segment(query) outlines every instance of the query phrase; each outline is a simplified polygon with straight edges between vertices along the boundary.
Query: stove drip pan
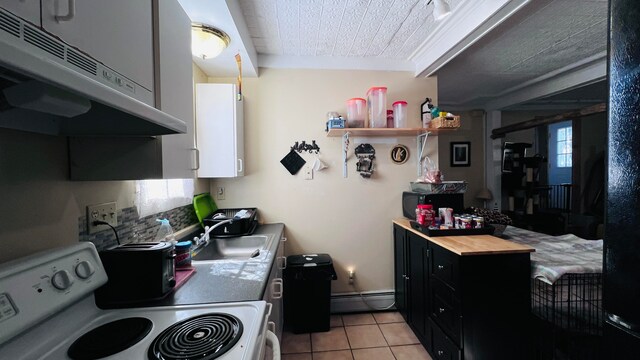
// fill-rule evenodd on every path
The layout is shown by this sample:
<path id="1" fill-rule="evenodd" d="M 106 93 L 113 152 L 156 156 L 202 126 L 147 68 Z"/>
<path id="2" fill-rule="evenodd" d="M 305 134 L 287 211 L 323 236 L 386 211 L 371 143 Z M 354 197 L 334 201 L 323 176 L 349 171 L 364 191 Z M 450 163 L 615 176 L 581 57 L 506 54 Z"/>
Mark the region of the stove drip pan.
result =
<path id="1" fill-rule="evenodd" d="M 233 315 L 222 313 L 210 313 L 189 318 L 176 323 L 166 329 L 155 338 L 149 349 L 149 359 L 158 360 L 190 359 L 209 360 L 215 359 L 222 355 L 234 346 L 241 337 L 243 330 L 242 322 Z"/>
<path id="2" fill-rule="evenodd" d="M 67 354 L 72 360 L 86 360 L 102 358 L 118 353 L 134 345 L 144 338 L 152 330 L 152 321 L 146 318 L 136 317 L 132 318 L 127 318 L 104 324 L 86 333 L 77 339 L 69 348 Z"/>

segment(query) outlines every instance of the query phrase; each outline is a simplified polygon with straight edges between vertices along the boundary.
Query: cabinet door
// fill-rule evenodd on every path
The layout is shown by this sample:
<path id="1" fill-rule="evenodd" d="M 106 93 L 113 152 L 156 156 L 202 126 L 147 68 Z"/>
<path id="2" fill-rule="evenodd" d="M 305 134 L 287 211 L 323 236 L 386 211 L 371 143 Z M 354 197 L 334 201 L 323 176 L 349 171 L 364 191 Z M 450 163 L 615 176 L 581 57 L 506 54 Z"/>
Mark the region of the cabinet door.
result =
<path id="1" fill-rule="evenodd" d="M 195 178 L 195 161 L 194 156 L 195 140 L 193 102 L 193 72 L 190 43 L 191 39 L 191 21 L 177 0 L 159 0 L 154 16 L 157 24 L 158 37 L 158 47 L 156 51 L 156 64 L 159 68 L 160 81 L 155 90 L 158 99 L 157 106 L 162 111 L 172 115 L 185 122 L 187 126 L 187 133 L 162 136 L 163 178 Z"/>
<path id="2" fill-rule="evenodd" d="M 205 178 L 218 178 L 242 176 L 244 172 L 242 101 L 236 101 L 236 86 L 232 84 L 196 84 L 196 129 L 197 147 L 200 154 L 198 177 Z"/>
<path id="3" fill-rule="evenodd" d="M 405 247 L 406 241 L 406 230 L 400 226 L 393 224 L 394 246 L 394 269 L 395 291 L 395 304 L 396 308 L 400 313 L 404 319 L 408 321 L 407 314 L 407 272 L 406 251 Z"/>
<path id="4" fill-rule="evenodd" d="M 40 0 L 3 0 L 0 3 L 0 7 L 1 7 L 26 20 L 38 26 L 42 25 L 41 24 L 40 19 Z"/>
<path id="5" fill-rule="evenodd" d="M 409 318 L 410 323 L 417 332 L 419 337 L 424 338 L 425 334 L 426 318 L 428 314 L 426 304 L 427 298 L 426 294 L 428 278 L 426 270 L 428 269 L 428 260 L 427 256 L 428 242 L 423 238 L 414 234 L 409 232 L 408 234 L 409 274 L 409 286 L 410 290 L 409 301 L 409 307 L 411 310 L 411 314 Z"/>
<path id="6" fill-rule="evenodd" d="M 71 0 L 67 1 L 57 0 L 42 0 L 42 25 L 45 30 L 59 37 L 67 43 L 82 50 L 107 66 L 121 73 L 148 90 L 153 90 L 153 79 L 154 75 L 153 50 L 152 0 L 139 0 L 135 1 L 127 0 Z M 57 21 L 56 16 L 63 16 L 69 14 L 69 4 L 75 4 L 75 15 L 69 19 Z"/>

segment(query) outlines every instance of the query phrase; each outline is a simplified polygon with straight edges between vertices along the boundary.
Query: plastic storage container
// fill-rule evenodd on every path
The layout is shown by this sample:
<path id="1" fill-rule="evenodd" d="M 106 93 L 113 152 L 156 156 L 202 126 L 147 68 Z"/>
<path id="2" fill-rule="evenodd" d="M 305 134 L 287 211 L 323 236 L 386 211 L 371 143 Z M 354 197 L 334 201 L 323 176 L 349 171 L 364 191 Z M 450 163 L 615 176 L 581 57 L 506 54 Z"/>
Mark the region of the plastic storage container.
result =
<path id="1" fill-rule="evenodd" d="M 175 262 L 175 268 L 187 268 L 191 267 L 191 248 L 192 244 L 191 241 L 184 241 L 178 242 L 175 246 L 175 251 L 176 255 Z"/>
<path id="2" fill-rule="evenodd" d="M 375 128 L 386 128 L 386 120 L 387 110 L 386 106 L 387 100 L 387 87 L 373 87 L 368 90 L 367 95 L 367 104 L 369 117 L 369 121 L 370 127 Z"/>
<path id="3" fill-rule="evenodd" d="M 284 271 L 284 300 L 285 326 L 294 333 L 304 333 L 330 331 L 330 308 L 331 280 L 336 280 L 337 276 L 331 258 L 328 254 L 314 254 L 312 255 L 293 255 L 287 257 L 287 266 Z"/>
<path id="4" fill-rule="evenodd" d="M 350 128 L 361 128 L 369 126 L 367 119 L 367 115 L 366 100 L 362 98 L 352 98 L 347 101 L 347 126 Z"/>
<path id="5" fill-rule="evenodd" d="M 393 110 L 387 110 L 386 121 L 386 127 L 389 128 L 394 128 L 394 114 Z"/>
<path id="6" fill-rule="evenodd" d="M 407 128 L 407 101 L 397 101 L 393 103 L 394 123 L 394 128 Z"/>

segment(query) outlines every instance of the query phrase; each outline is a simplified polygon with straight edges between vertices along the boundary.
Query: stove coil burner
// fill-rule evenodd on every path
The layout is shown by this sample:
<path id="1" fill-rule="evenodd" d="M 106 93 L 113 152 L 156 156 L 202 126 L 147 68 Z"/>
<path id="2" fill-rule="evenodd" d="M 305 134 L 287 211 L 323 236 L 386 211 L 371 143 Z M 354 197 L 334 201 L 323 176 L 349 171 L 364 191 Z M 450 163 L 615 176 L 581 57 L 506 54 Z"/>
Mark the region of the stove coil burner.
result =
<path id="1" fill-rule="evenodd" d="M 233 315 L 221 313 L 211 313 L 189 318 L 174 324 L 166 329 L 155 338 L 148 351 L 149 359 L 156 360 L 192 359 L 209 360 L 218 358 L 234 346 L 242 336 L 243 326 L 239 319 Z"/>
<path id="2" fill-rule="evenodd" d="M 135 317 L 117 320 L 100 326 L 86 333 L 76 340 L 70 347 L 67 354 L 71 359 L 78 360 L 88 360 L 101 358 L 109 356 L 125 350 L 134 345 L 144 338 L 152 330 L 152 323 L 150 319 Z"/>

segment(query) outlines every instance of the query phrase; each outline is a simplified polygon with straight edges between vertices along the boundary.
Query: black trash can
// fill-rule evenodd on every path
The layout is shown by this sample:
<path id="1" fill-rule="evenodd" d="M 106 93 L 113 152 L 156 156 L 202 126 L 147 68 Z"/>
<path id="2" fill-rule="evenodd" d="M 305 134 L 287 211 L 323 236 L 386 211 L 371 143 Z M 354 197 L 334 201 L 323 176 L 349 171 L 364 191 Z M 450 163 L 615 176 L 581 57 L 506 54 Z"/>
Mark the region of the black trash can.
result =
<path id="1" fill-rule="evenodd" d="M 285 326 L 294 333 L 322 332 L 330 330 L 330 307 L 331 281 L 338 279 L 331 258 L 328 254 L 313 254 L 311 255 L 293 255 L 287 257 L 287 266 L 284 272 L 284 300 Z"/>

